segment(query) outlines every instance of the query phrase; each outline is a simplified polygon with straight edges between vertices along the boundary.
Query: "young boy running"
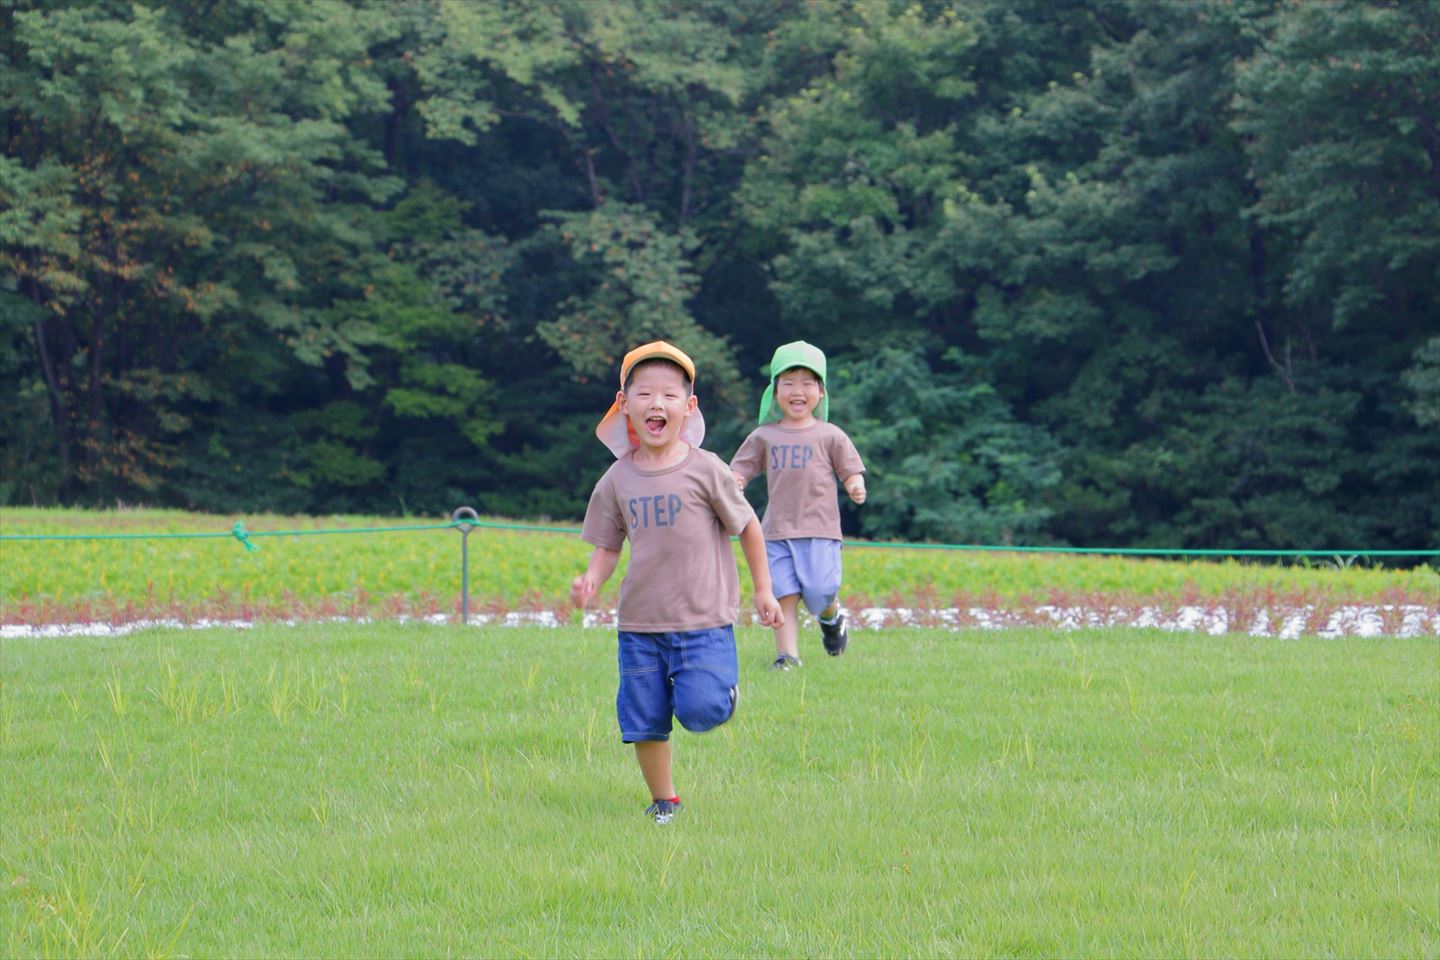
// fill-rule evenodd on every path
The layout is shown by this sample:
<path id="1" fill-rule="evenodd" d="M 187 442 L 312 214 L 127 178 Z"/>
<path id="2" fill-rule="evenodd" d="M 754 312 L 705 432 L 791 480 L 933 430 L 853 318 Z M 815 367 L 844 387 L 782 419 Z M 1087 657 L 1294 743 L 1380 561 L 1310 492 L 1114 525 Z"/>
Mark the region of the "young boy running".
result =
<path id="1" fill-rule="evenodd" d="M 778 626 L 783 615 L 771 587 L 760 524 L 719 457 L 699 448 L 705 429 L 693 388 L 695 366 L 686 353 L 660 340 L 631 350 L 622 361 L 619 393 L 595 433 L 618 458 L 594 487 L 580 536 L 594 547 L 586 571 L 572 582 L 572 598 L 583 607 L 615 570 L 624 541 L 630 540 L 630 564 L 621 585 L 619 609 L 619 684 L 617 710 L 623 742 L 632 743 L 653 802 L 645 812 L 659 824 L 669 823 L 682 806 L 672 781 L 671 717 L 693 732 L 704 732 L 729 720 L 738 700 L 738 665 L 733 628 L 739 609 L 738 573 L 729 537 L 738 534 L 751 573 L 755 608 L 762 624 Z"/>
<path id="2" fill-rule="evenodd" d="M 844 431 L 828 422 L 828 395 L 825 388 L 826 358 L 822 350 L 801 340 L 777 347 L 771 362 L 771 383 L 760 403 L 759 427 L 748 436 L 729 464 L 739 490 L 762 471 L 766 473 L 769 498 L 763 524 L 769 567 L 783 617 L 775 626 L 776 656 L 771 668 L 786 670 L 801 666 L 798 647 L 798 604 L 801 599 L 820 622 L 824 649 L 832 656 L 840 656 L 848 646 L 848 630 L 838 600 L 841 581 L 841 532 L 835 482 L 838 476 L 853 503 L 864 504 L 866 497 L 864 466 L 853 443 Z"/>

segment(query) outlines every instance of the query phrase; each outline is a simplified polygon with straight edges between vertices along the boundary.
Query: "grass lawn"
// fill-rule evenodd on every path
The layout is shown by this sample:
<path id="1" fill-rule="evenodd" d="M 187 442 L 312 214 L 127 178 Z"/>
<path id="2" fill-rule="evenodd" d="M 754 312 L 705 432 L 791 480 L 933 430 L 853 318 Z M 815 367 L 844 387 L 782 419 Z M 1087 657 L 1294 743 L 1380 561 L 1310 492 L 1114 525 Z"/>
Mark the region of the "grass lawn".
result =
<path id="1" fill-rule="evenodd" d="M 1434 637 L 1287 641 L 1136 630 L 960 632 L 921 628 L 857 632 L 846 657 L 830 661 L 807 636 L 804 670 L 768 673 L 769 631 L 741 630 L 742 700 L 736 720 L 704 737 L 676 732 L 677 784 L 687 807 L 673 825 L 657 828 L 640 814 L 648 800 L 631 752 L 614 731 L 614 634 L 598 630 L 383 624 L 143 632 L 120 638 L 6 639 L 0 647 L 0 945 L 4 956 L 816 956 L 1440 956 L 1440 644 Z"/>

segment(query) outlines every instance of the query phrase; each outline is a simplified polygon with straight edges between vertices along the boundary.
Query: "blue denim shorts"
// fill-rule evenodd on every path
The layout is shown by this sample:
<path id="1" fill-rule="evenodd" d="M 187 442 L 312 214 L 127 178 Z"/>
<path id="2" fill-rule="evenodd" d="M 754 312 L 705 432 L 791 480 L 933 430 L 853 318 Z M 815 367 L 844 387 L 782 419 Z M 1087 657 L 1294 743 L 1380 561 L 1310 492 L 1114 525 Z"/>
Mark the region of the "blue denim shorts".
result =
<path id="1" fill-rule="evenodd" d="M 798 538 L 800 539 L 766 541 L 767 557 L 774 594 L 778 597 L 800 594 L 807 609 L 817 617 L 837 599 L 841 583 L 841 541 L 827 538 Z"/>
<path id="2" fill-rule="evenodd" d="M 619 687 L 617 697 L 617 711 L 623 742 L 669 740 L 673 717 L 691 732 L 704 732 L 726 722 L 733 715 L 738 694 L 738 661 L 732 625 L 708 629 L 673 633 L 643 633 L 619 632 Z"/>

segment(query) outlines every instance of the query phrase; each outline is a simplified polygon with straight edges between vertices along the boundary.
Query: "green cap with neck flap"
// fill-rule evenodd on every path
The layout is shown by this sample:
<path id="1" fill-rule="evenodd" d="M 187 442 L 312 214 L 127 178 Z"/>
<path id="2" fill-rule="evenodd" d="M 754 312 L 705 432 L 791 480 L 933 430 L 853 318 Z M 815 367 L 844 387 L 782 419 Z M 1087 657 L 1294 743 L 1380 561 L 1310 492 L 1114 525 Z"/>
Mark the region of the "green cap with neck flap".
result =
<path id="1" fill-rule="evenodd" d="M 818 419 L 828 422 L 829 389 L 826 385 L 826 358 L 824 352 L 814 345 L 802 340 L 782 345 L 775 350 L 770 366 L 770 382 L 761 399 L 757 421 L 761 425 L 783 419 L 783 412 L 775 402 L 775 386 L 778 376 L 787 370 L 797 367 L 803 367 L 815 373 L 824 388 L 819 404 L 815 408 L 814 414 Z"/>

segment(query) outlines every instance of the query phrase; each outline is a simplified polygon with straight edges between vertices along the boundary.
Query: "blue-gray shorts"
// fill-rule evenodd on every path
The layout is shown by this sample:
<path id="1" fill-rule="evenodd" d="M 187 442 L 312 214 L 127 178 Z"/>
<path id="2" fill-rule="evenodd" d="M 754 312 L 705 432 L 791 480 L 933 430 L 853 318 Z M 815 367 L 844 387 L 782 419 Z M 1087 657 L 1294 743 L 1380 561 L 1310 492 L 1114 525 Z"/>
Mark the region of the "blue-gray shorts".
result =
<path id="1" fill-rule="evenodd" d="M 619 632 L 619 688 L 617 696 L 617 711 L 623 742 L 668 740 L 674 716 L 687 731 L 704 732 L 726 722 L 733 715 L 738 693 L 738 661 L 732 625 L 708 629 L 673 633 L 643 633 Z"/>
<path id="2" fill-rule="evenodd" d="M 773 591 L 777 598 L 798 594 L 812 614 L 818 616 L 837 599 L 841 583 L 841 541 L 827 538 L 798 538 L 800 539 L 766 541 L 767 558 L 771 576 Z"/>

